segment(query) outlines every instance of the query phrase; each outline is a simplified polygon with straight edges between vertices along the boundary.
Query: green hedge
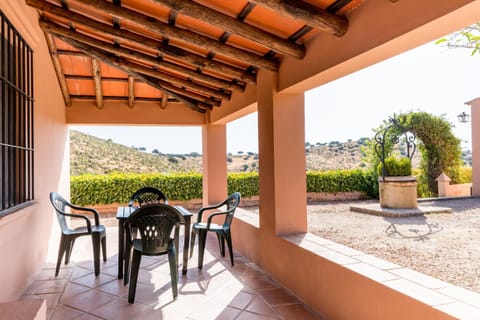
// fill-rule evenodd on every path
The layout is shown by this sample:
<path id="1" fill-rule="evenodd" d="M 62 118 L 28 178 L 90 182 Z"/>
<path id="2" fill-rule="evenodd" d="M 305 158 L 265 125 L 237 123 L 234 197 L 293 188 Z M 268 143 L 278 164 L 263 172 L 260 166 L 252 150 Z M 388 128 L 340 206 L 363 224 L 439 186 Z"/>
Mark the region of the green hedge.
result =
<path id="1" fill-rule="evenodd" d="M 202 198 L 202 174 L 131 174 L 115 173 L 105 175 L 84 175 L 71 177 L 71 198 L 72 202 L 82 205 L 122 203 L 128 202 L 131 195 L 137 190 L 145 186 L 151 186 L 159 189 L 165 192 L 170 200 L 185 200 Z"/>
<path id="2" fill-rule="evenodd" d="M 334 171 L 312 171 L 307 173 L 307 192 L 326 192 L 330 193 L 341 192 L 351 192 L 356 191 L 365 192 L 366 194 L 370 194 L 373 186 L 372 183 L 377 180 L 371 177 L 374 175 L 369 171 L 357 170 L 336 170 Z"/>
<path id="3" fill-rule="evenodd" d="M 248 173 L 230 173 L 227 178 L 228 188 L 228 194 L 231 194 L 235 192 L 239 192 L 244 197 L 248 197 L 255 196 L 259 194 L 259 177 L 258 173 L 254 172 L 250 172 Z"/>
<path id="4" fill-rule="evenodd" d="M 193 173 L 185 174 L 133 174 L 114 173 L 105 175 L 84 175 L 71 177 L 71 202 L 81 205 L 107 204 L 114 203 L 126 203 L 134 192 L 144 186 L 156 187 L 164 192 L 170 200 L 186 200 L 202 198 L 202 175 Z M 372 174 L 366 171 L 358 170 L 336 170 L 338 171 L 307 172 L 307 192 L 344 192 L 359 191 L 370 194 L 376 179 L 371 178 Z M 259 195 L 259 173 L 251 172 L 249 173 L 232 173 L 228 175 L 228 193 L 230 194 L 236 191 L 240 192 L 244 198 Z"/>

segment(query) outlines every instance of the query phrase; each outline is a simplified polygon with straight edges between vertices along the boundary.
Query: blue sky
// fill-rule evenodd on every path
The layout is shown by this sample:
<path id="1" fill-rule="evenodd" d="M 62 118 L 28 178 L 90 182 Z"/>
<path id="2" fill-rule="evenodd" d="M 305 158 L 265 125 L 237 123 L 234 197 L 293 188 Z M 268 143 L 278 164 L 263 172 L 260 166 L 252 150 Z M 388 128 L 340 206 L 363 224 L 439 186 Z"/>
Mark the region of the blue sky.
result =
<path id="1" fill-rule="evenodd" d="M 477 78 L 480 68 L 480 55 L 471 56 L 470 51 L 462 49 L 449 49 L 430 43 L 417 48 L 330 83 L 306 93 L 305 120 L 305 132 L 306 142 L 314 143 L 320 142 L 356 140 L 362 137 L 373 137 L 373 129 L 394 113 L 413 111 L 425 111 L 435 115 L 445 115 L 446 119 L 454 124 L 453 133 L 464 141 L 463 147 L 471 150 L 471 136 L 470 123 L 462 124 L 458 122 L 457 115 L 464 111 L 470 114 L 470 109 L 463 104 L 480 96 L 480 83 Z M 164 153 L 180 153 L 201 152 L 201 127 L 160 127 L 72 126 L 71 128 L 129 146 L 144 147 L 150 152 L 155 148 Z M 228 152 L 249 151 L 258 152 L 256 113 L 233 122 L 227 126 L 228 143 L 227 148 Z"/>

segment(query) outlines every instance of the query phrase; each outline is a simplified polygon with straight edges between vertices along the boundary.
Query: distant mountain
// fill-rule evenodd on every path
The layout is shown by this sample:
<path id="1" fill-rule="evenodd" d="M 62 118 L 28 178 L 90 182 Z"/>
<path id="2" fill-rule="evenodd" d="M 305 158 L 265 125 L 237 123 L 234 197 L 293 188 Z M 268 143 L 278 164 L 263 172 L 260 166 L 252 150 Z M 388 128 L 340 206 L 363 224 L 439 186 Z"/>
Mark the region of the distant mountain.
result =
<path id="1" fill-rule="evenodd" d="M 101 174 L 113 172 L 138 173 L 159 172 L 202 172 L 202 156 L 195 152 L 188 154 L 164 154 L 155 150 L 153 154 L 133 147 L 129 147 L 107 140 L 77 131 L 71 130 L 70 135 L 70 145 L 71 175 L 77 175 L 89 173 L 94 174 Z M 306 154 L 306 170 L 328 170 L 362 168 L 369 166 L 362 161 L 363 156 L 360 147 L 365 144 L 368 139 L 362 138 L 357 141 L 350 140 L 346 142 L 332 141 L 328 143 L 318 143 L 312 144 L 307 142 L 305 146 Z M 240 151 L 236 154 L 227 154 L 227 166 L 229 172 L 249 172 L 258 170 L 258 154 L 251 152 L 244 152 Z"/>

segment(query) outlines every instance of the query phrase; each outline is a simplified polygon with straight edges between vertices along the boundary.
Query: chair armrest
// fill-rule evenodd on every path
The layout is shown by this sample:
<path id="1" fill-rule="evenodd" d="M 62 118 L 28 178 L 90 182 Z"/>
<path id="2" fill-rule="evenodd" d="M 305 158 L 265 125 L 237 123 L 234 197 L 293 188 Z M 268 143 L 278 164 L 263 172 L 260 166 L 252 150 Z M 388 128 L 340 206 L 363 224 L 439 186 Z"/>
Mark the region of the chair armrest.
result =
<path id="1" fill-rule="evenodd" d="M 225 205 L 223 202 L 218 204 L 206 206 L 201 208 L 200 209 L 197 214 L 197 221 L 198 223 L 202 222 L 202 218 L 203 214 L 204 211 L 216 209 Z"/>
<path id="2" fill-rule="evenodd" d="M 98 211 L 92 208 L 84 207 L 79 206 L 75 205 L 68 203 L 70 204 L 66 204 L 69 206 L 73 209 L 80 211 L 87 211 L 92 213 L 94 217 L 96 227 L 97 226 L 99 225 L 99 215 Z"/>
<path id="3" fill-rule="evenodd" d="M 210 230 L 210 227 L 212 220 L 215 216 L 226 215 L 227 215 L 232 212 L 233 209 L 231 209 L 227 211 L 215 212 L 209 215 L 208 219 L 207 220 L 207 230 Z"/>
<path id="4" fill-rule="evenodd" d="M 88 233 L 90 233 L 92 232 L 91 227 L 91 223 L 90 219 L 86 216 L 80 214 L 68 213 L 62 212 L 61 214 L 65 216 L 68 216 L 74 218 L 80 218 L 85 220 L 86 221 Z"/>

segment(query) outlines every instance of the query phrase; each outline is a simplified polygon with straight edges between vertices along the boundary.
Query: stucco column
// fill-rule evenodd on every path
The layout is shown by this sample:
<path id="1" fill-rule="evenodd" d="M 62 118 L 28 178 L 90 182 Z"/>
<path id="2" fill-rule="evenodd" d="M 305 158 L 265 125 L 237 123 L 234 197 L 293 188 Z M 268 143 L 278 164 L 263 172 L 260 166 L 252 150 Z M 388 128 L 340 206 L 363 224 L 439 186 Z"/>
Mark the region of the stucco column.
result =
<path id="1" fill-rule="evenodd" d="M 202 127 L 202 138 L 203 186 L 203 203 L 204 205 L 217 203 L 223 201 L 227 196 L 227 176 L 226 145 L 226 125 L 222 124 L 223 125 L 207 125 Z"/>
<path id="2" fill-rule="evenodd" d="M 477 98 L 465 104 L 469 105 L 471 108 L 471 125 L 472 139 L 471 143 L 472 147 L 472 195 L 479 196 L 480 194 L 480 98 Z M 476 124 L 479 123 L 479 125 Z"/>
<path id="3" fill-rule="evenodd" d="M 279 94 L 276 90 L 276 73 L 261 71 L 257 77 L 258 107 L 259 158 L 260 216 L 260 226 L 263 230 L 273 232 L 278 235 L 307 231 L 306 188 L 305 159 L 304 106 L 304 94 Z"/>

